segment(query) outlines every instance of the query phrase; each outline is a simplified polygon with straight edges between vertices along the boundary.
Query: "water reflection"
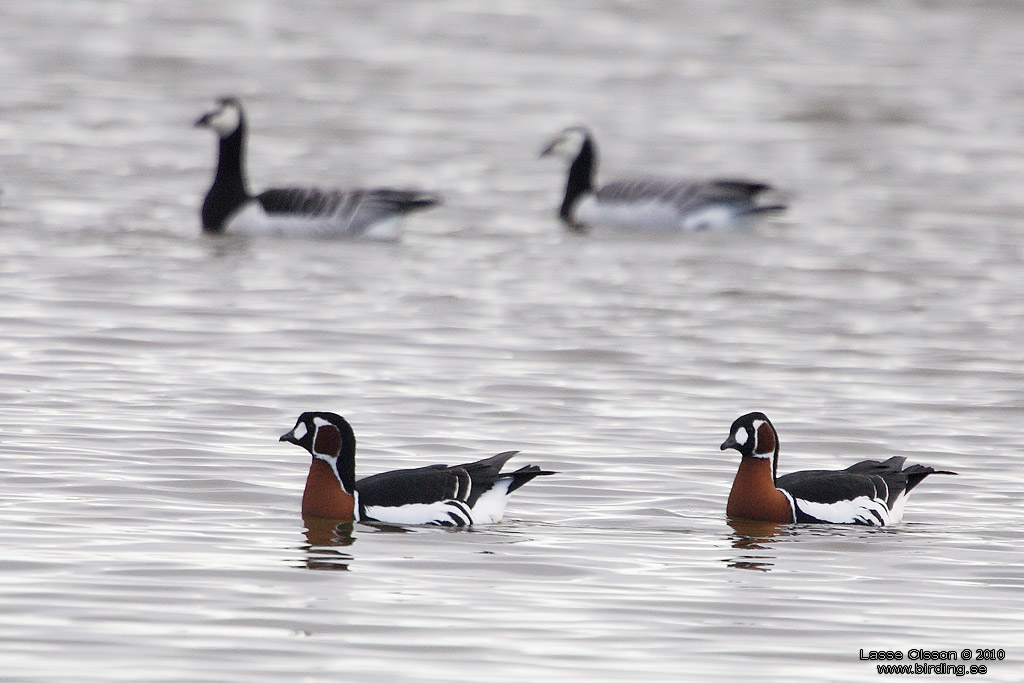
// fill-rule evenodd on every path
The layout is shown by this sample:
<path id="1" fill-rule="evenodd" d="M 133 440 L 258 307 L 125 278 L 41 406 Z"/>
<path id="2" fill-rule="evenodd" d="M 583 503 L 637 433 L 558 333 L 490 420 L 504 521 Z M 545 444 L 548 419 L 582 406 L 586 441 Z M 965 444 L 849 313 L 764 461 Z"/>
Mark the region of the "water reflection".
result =
<path id="1" fill-rule="evenodd" d="M 306 544 L 302 547 L 306 554 L 302 567 L 314 570 L 347 571 L 354 558 L 350 553 L 344 552 L 338 548 L 352 545 L 355 541 L 352 522 L 342 523 L 332 520 L 310 517 L 304 517 Z"/>
<path id="2" fill-rule="evenodd" d="M 787 535 L 786 526 L 773 522 L 750 520 L 730 519 L 726 522 L 734 530 L 730 537 L 730 542 L 733 548 L 744 552 L 738 557 L 724 560 L 729 567 L 767 572 L 774 566 L 776 557 L 773 551 L 774 537 Z"/>

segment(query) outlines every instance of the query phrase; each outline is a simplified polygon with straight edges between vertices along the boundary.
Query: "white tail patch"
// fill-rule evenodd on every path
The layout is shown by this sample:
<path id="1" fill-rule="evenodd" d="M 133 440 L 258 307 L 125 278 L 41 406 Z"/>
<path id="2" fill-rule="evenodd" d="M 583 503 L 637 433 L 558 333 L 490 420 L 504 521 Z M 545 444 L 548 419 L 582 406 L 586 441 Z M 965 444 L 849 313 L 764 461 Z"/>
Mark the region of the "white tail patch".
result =
<path id="1" fill-rule="evenodd" d="M 890 513 L 890 524 L 895 524 L 901 522 L 904 515 L 905 507 L 910 494 L 905 491 L 903 491 L 898 494 L 893 503 Z"/>
<path id="2" fill-rule="evenodd" d="M 514 480 L 510 477 L 500 477 L 493 486 L 479 497 L 472 509 L 473 516 L 476 523 L 483 524 L 500 522 L 503 518 L 508 499 L 508 490 Z"/>

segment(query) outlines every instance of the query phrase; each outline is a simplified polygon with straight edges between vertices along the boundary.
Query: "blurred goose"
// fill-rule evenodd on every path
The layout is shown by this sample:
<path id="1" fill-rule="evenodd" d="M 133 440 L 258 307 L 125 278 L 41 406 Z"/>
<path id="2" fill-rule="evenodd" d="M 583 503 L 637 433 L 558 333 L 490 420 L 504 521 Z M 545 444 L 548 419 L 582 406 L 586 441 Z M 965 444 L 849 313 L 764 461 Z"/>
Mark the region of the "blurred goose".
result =
<path id="1" fill-rule="evenodd" d="M 565 195 L 559 211 L 560 219 L 572 230 L 584 232 L 592 228 L 603 228 L 666 231 L 722 230 L 743 227 L 752 215 L 785 210 L 785 205 L 761 203 L 757 198 L 772 189 L 770 185 L 738 179 L 716 179 L 704 180 L 645 177 L 615 181 L 595 188 L 594 180 L 597 164 L 596 145 L 589 130 L 584 127 L 567 127 L 542 150 L 541 157 L 560 156 L 570 161 Z"/>
<path id="2" fill-rule="evenodd" d="M 211 128 L 219 136 L 219 154 L 216 175 L 203 203 L 201 214 L 204 232 L 258 234 L 303 237 L 363 237 L 375 239 L 397 239 L 401 232 L 401 220 L 404 214 L 434 206 L 440 201 L 436 195 L 415 190 L 375 189 L 320 189 L 308 187 L 271 188 L 256 195 L 250 193 L 245 174 L 244 158 L 247 132 L 246 120 L 240 101 L 229 96 L 219 100 L 216 107 L 199 118 L 194 126 Z"/>

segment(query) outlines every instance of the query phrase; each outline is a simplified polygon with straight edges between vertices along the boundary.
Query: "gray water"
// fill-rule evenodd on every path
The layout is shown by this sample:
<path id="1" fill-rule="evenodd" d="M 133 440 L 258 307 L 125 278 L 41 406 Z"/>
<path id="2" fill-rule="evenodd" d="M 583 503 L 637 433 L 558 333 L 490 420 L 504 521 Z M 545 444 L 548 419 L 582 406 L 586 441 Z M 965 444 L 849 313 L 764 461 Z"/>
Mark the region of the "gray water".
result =
<path id="1" fill-rule="evenodd" d="M 802 681 L 883 679 L 858 650 L 1005 648 L 983 680 L 1024 681 L 1021 442 L 1024 408 L 1024 70 L 1024 6 L 1016 3 L 478 2 L 107 2 L 27 0 L 0 4 L 0 318 L 0 679 L 7 681 Z M 297 511 L 309 455 L 276 440 L 304 409 L 337 410 L 356 427 L 361 474 L 522 449 L 519 461 L 560 471 L 516 492 L 503 524 L 467 530 L 307 529 Z M 398 245 L 202 238 L 196 211 L 212 175 L 214 140 L 190 124 L 220 94 L 242 96 L 250 117 L 250 178 L 257 189 L 272 183 L 414 185 L 445 193 L 445 207 L 411 217 Z M 564 168 L 535 155 L 560 127 L 583 121 L 596 131 L 605 179 L 621 174 L 744 175 L 776 183 L 793 203 L 789 213 L 748 233 L 641 240 L 564 235 L 555 217 Z M 781 473 L 899 455 L 961 474 L 928 479 L 914 494 L 902 526 L 879 529 L 729 523 L 723 512 L 738 456 L 717 450 L 733 419 L 747 410 L 765 410 L 781 431 Z"/>

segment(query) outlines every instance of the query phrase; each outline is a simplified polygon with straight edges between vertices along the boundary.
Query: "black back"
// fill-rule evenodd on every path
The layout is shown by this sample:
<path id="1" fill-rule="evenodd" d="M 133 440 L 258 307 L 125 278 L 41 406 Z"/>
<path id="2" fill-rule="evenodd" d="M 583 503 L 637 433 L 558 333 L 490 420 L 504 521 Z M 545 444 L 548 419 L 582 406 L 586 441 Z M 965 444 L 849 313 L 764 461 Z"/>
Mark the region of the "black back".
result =
<path id="1" fill-rule="evenodd" d="M 859 462 L 843 470 L 806 470 L 785 475 L 776 479 L 776 486 L 790 493 L 793 497 L 812 502 L 831 503 L 863 496 L 874 498 L 884 498 L 890 509 L 901 492 L 909 492 L 930 474 L 957 474 L 949 471 L 936 470 L 932 467 L 915 464 L 903 470 L 905 457 L 895 456 L 885 461 L 867 460 Z"/>
<path id="2" fill-rule="evenodd" d="M 509 488 L 509 493 L 537 476 L 554 473 L 542 470 L 536 465 L 527 466 L 502 476 L 500 468 L 519 451 L 509 451 L 475 462 L 453 466 L 435 465 L 418 468 L 391 471 L 369 476 L 356 482 L 355 488 L 359 493 L 360 504 L 364 506 L 386 505 L 391 506 L 420 503 L 426 504 L 448 499 L 460 500 L 472 507 L 483 493 L 487 492 L 500 477 L 512 477 L 513 481 Z"/>

